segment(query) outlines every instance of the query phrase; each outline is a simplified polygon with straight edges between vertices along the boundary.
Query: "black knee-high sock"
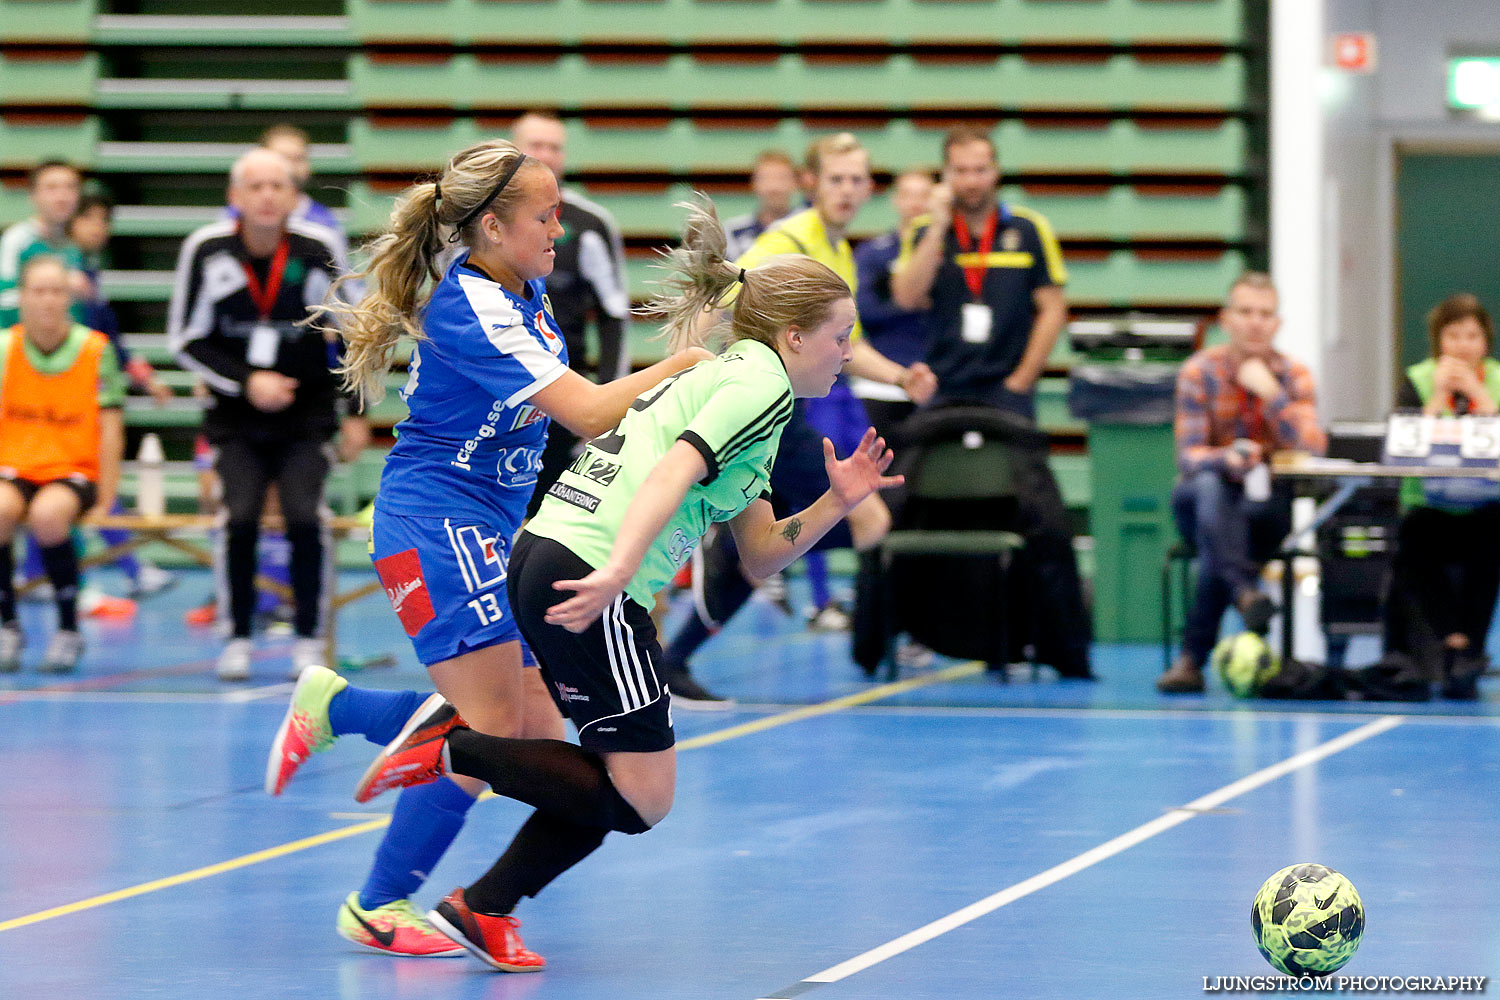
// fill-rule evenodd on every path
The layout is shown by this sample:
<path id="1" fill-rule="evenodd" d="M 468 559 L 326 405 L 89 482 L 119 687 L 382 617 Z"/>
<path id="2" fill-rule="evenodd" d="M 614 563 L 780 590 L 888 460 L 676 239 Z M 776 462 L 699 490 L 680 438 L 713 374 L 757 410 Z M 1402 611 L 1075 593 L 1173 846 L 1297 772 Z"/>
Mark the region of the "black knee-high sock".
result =
<path id="1" fill-rule="evenodd" d="M 505 852 L 486 873 L 464 890 L 465 900 L 470 909 L 480 913 L 499 915 L 509 914 L 523 897 L 534 897 L 553 880 L 585 858 L 600 846 L 608 831 L 601 827 L 582 825 L 548 812 L 539 811 L 534 813 L 521 828 Z"/>
<path id="2" fill-rule="evenodd" d="M 316 635 L 319 625 L 323 567 L 324 562 L 321 529 L 317 522 L 303 524 L 287 524 L 286 534 L 290 547 L 290 581 L 295 603 L 295 630 L 297 635 L 307 637 Z"/>
<path id="3" fill-rule="evenodd" d="M 15 622 L 17 617 L 14 581 L 14 562 L 13 541 L 0 543 L 0 623 L 9 624 Z"/>
<path id="4" fill-rule="evenodd" d="M 58 628 L 65 631 L 77 631 L 77 598 L 79 579 L 79 568 L 77 555 L 72 539 L 68 538 L 59 545 L 40 548 L 40 555 L 47 575 L 53 586 L 58 610 Z"/>
<path id="5" fill-rule="evenodd" d="M 467 729 L 454 730 L 447 738 L 452 771 L 483 780 L 498 794 L 510 797 L 578 824 L 633 834 L 645 832 L 649 827 L 615 787 L 600 755 L 563 741 L 538 739 L 512 739 L 486 735 Z"/>

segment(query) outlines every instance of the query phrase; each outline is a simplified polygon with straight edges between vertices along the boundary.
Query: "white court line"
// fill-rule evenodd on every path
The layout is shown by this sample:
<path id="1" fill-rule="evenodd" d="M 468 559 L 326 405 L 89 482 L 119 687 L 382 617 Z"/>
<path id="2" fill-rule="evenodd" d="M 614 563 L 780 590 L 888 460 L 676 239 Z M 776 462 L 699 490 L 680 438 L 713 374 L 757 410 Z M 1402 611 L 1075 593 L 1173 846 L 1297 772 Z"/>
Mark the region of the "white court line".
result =
<path id="1" fill-rule="evenodd" d="M 1058 865 L 856 957 L 811 976 L 791 988 L 760 1000 L 783 1000 L 818 985 L 837 982 L 912 949 L 1131 848 L 1228 801 L 1402 724 L 1403 716 L 1386 716 L 1237 780 Z"/>
<path id="2" fill-rule="evenodd" d="M 188 692 L 123 692 L 24 690 L 0 690 L 0 700 L 20 702 L 125 703 L 149 704 L 242 703 L 286 695 L 294 688 L 293 682 L 280 682 L 251 688 L 240 688 L 228 691 Z"/>
<path id="3" fill-rule="evenodd" d="M 285 681 L 277 683 L 249 688 L 240 689 L 224 693 L 220 696 L 223 701 L 231 703 L 243 703 L 288 694 L 294 689 L 296 683 L 289 681 Z"/>

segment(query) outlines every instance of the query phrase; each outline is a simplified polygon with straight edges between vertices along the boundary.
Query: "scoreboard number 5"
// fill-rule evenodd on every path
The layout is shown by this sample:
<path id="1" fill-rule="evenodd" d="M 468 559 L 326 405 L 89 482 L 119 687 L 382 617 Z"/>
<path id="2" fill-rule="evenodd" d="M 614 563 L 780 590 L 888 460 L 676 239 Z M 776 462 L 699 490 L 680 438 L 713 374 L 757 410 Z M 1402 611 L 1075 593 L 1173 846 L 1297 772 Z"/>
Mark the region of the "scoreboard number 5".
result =
<path id="1" fill-rule="evenodd" d="M 1462 431 L 1460 446 L 1460 458 L 1500 461 L 1500 417 L 1490 417 L 1468 416 L 1461 419 Z"/>

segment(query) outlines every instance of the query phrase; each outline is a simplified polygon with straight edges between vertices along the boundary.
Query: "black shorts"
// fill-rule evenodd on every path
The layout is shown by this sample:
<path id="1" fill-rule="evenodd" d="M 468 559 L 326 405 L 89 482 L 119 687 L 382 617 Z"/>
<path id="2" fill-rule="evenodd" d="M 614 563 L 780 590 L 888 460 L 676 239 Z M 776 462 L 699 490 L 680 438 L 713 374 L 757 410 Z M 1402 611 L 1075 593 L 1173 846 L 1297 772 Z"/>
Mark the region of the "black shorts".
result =
<path id="1" fill-rule="evenodd" d="M 807 509 L 827 491 L 830 485 L 824 463 L 823 436 L 810 425 L 799 400 L 782 432 L 770 480 L 771 498 L 774 516 L 779 520 Z M 811 551 L 853 547 L 852 535 L 846 519 L 842 519 L 811 547 Z"/>
<path id="2" fill-rule="evenodd" d="M 13 484 L 29 506 L 42 487 L 57 483 L 70 489 L 78 496 L 80 503 L 80 513 L 87 513 L 98 501 L 98 492 L 96 484 L 82 476 L 75 476 L 44 482 L 38 482 L 17 477 L 0 474 L 0 479 Z"/>
<path id="3" fill-rule="evenodd" d="M 568 592 L 552 589 L 554 581 L 581 579 L 594 569 L 560 543 L 522 531 L 516 540 L 510 557 L 508 585 L 511 609 L 561 712 L 575 723 L 582 746 L 595 751 L 655 752 L 675 745 L 668 690 L 656 669 L 663 655 L 649 611 L 623 593 L 588 630 L 579 635 L 545 621 L 546 609 L 567 599 Z"/>

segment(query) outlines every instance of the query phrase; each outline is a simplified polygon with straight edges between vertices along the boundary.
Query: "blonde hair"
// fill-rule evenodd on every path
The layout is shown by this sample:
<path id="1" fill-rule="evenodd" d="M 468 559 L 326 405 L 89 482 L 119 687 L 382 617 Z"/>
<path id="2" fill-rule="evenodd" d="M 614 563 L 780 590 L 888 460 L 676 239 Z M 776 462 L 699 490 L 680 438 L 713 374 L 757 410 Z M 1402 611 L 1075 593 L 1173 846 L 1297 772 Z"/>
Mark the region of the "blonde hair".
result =
<path id="1" fill-rule="evenodd" d="M 850 288 L 832 269 L 802 254 L 776 255 L 747 270 L 726 259 L 727 238 L 711 200 L 700 193 L 693 201 L 678 204 L 689 211 L 680 247 L 661 252 L 665 261 L 657 266 L 668 274 L 656 283 L 661 289 L 641 311 L 644 316 L 664 317 L 664 333 L 674 349 L 695 340 L 694 331 L 703 313 L 728 307 L 730 319 L 707 333 L 733 341 L 754 340 L 776 350 L 781 334 L 792 325 L 808 331 L 825 322 L 837 302 L 853 297 Z M 732 304 L 726 302 L 735 290 Z"/>
<path id="2" fill-rule="evenodd" d="M 392 355 L 402 335 L 423 338 L 417 315 L 432 293 L 429 284 L 442 280 L 437 261 L 449 242 L 474 247 L 479 238 L 481 218 L 489 211 L 508 223 L 525 189 L 513 180 L 527 160 L 509 140 L 488 140 L 454 154 L 437 180 L 415 183 L 398 197 L 385 232 L 363 246 L 369 260 L 364 269 L 339 279 L 313 315 L 329 331 L 328 320 L 335 324 L 347 344 L 343 364 L 338 370 L 348 388 L 358 393 L 363 401 L 377 402 L 385 395 L 384 376 L 390 367 Z M 352 306 L 337 297 L 345 283 L 368 281 L 368 292 Z M 497 194 L 494 188 L 509 173 L 511 178 Z"/>
<path id="3" fill-rule="evenodd" d="M 868 152 L 855 135 L 846 131 L 818 139 L 809 145 L 806 151 L 804 167 L 815 179 L 820 175 L 823 162 L 830 157 L 856 152 L 865 153 L 868 164 Z"/>

